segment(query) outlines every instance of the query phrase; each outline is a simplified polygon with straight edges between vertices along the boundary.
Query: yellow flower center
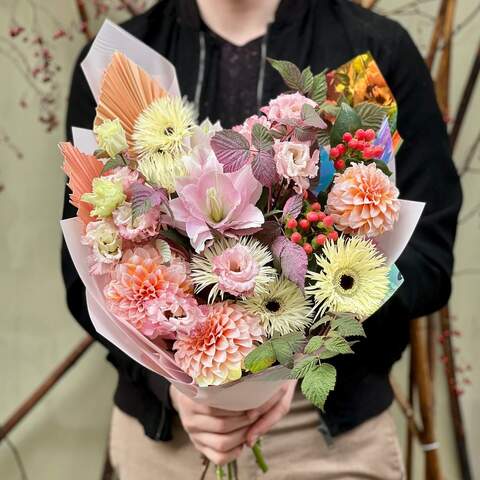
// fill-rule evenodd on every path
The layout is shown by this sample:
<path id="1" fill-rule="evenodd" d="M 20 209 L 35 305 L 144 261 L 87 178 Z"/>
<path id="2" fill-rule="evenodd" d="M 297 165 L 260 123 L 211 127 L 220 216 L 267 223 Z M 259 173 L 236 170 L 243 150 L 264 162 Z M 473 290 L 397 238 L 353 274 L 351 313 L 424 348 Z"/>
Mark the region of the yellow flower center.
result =
<path id="1" fill-rule="evenodd" d="M 207 191 L 207 200 L 209 215 L 212 221 L 216 223 L 221 222 L 224 218 L 224 212 L 223 207 L 218 196 L 218 193 L 214 187 L 210 187 Z"/>

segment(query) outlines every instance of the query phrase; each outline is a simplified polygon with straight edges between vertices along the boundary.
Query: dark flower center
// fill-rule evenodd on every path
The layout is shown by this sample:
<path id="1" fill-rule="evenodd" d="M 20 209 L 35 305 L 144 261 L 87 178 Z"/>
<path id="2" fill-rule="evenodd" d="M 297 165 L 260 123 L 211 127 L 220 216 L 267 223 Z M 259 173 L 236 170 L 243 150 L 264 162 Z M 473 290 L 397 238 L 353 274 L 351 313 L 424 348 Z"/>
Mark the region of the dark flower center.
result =
<path id="1" fill-rule="evenodd" d="M 172 135 L 174 132 L 174 128 L 170 126 L 164 129 L 164 134 L 168 136 Z"/>
<path id="2" fill-rule="evenodd" d="M 345 290 L 349 290 L 353 288 L 354 282 L 354 280 L 352 276 L 343 274 L 340 279 L 340 284 L 341 288 Z"/>
<path id="3" fill-rule="evenodd" d="M 266 303 L 266 309 L 269 311 L 274 313 L 279 311 L 280 309 L 280 303 L 276 300 L 271 300 Z"/>

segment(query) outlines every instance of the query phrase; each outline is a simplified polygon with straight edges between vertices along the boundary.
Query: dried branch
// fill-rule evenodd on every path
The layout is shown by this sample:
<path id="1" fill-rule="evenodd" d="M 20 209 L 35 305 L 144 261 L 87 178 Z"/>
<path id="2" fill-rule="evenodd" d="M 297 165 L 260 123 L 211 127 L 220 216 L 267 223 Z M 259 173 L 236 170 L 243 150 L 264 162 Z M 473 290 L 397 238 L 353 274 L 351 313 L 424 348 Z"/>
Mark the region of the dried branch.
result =
<path id="1" fill-rule="evenodd" d="M 87 40 L 88 41 L 93 38 L 89 25 L 89 19 L 87 10 L 85 4 L 83 0 L 75 0 L 76 5 L 79 16 L 81 20 L 81 29 Z"/>

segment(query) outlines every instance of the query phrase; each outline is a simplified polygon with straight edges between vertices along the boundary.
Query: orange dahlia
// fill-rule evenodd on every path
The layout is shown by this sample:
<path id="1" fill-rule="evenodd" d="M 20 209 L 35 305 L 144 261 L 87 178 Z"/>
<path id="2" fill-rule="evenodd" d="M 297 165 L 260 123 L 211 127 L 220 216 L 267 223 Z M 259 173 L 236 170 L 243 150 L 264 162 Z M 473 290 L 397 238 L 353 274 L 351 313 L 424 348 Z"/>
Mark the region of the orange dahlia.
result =
<path id="1" fill-rule="evenodd" d="M 391 230 L 399 215 L 400 203 L 398 199 L 399 191 L 386 175 L 372 163 L 367 165 L 360 163 L 351 165 L 341 174 L 336 176 L 331 190 L 328 196 L 327 205 L 328 212 L 332 217 L 337 229 L 347 234 L 355 234 L 370 237 L 375 237 Z"/>
<path id="2" fill-rule="evenodd" d="M 226 301 L 202 307 L 205 316 L 195 318 L 188 332 L 180 329 L 177 333 L 177 339 L 173 347 L 175 351 L 175 362 L 201 386 L 218 385 L 240 378 L 244 358 L 254 347 L 254 342 L 261 342 L 263 331 L 260 326 L 257 318 L 250 315 L 240 306 L 234 303 Z"/>
<path id="3" fill-rule="evenodd" d="M 112 279 L 106 286 L 104 292 L 108 307 L 115 316 L 130 323 L 141 332 L 152 339 L 157 337 L 170 338 L 175 338 L 175 333 L 179 325 L 191 310 L 196 308 L 197 304 L 192 294 L 192 288 L 189 276 L 188 263 L 176 256 L 172 257 L 167 264 L 157 250 L 149 245 L 125 252 L 121 262 L 117 264 L 112 274 Z"/>

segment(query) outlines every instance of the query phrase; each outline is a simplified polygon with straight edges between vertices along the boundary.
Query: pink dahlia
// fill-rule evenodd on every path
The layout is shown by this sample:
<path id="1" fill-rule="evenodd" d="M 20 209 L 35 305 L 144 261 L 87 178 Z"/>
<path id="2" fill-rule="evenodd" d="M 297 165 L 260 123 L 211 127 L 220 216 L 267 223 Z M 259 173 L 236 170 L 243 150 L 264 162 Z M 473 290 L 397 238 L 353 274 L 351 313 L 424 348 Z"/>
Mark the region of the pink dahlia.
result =
<path id="1" fill-rule="evenodd" d="M 328 213 L 332 216 L 337 229 L 347 234 L 356 234 L 368 237 L 375 237 L 393 229 L 394 223 L 398 220 L 400 207 L 400 203 L 398 199 L 399 191 L 386 175 L 372 163 L 368 165 L 361 163 L 350 166 L 341 174 L 336 176 L 331 190 L 328 196 L 327 205 Z"/>
<path id="2" fill-rule="evenodd" d="M 150 246 L 136 248 L 125 252 L 121 262 L 115 268 L 112 274 L 112 279 L 106 286 L 104 292 L 108 307 L 115 316 L 128 322 L 145 335 L 153 339 L 159 336 L 166 338 L 174 338 L 174 333 L 181 317 L 186 317 L 192 308 L 196 307 L 196 303 L 192 295 L 192 289 L 189 277 L 188 263 L 178 257 L 173 257 L 168 264 L 163 264 L 163 258 L 156 249 Z"/>
<path id="3" fill-rule="evenodd" d="M 195 321 L 188 332 L 179 331 L 173 347 L 177 364 L 201 386 L 218 385 L 240 378 L 244 358 L 254 347 L 254 342 L 262 342 L 263 331 L 255 317 L 251 316 L 240 306 L 231 302 L 222 302 L 203 307 L 206 316 Z"/>
<path id="4" fill-rule="evenodd" d="M 301 112 L 304 104 L 308 104 L 314 107 L 317 105 L 314 101 L 297 92 L 289 94 L 281 94 L 277 97 L 269 102 L 269 105 L 261 108 L 260 110 L 266 115 L 268 120 L 272 122 L 281 122 L 287 120 L 301 120 Z"/>

